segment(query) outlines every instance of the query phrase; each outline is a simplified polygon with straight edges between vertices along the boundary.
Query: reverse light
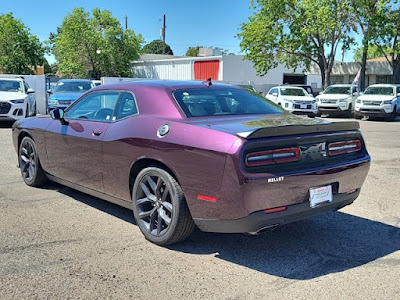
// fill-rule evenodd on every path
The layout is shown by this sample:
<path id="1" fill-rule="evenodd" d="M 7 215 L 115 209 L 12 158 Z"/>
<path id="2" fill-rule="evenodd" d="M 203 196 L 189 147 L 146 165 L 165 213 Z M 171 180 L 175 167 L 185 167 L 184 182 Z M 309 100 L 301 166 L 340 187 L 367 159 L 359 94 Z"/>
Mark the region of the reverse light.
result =
<path id="1" fill-rule="evenodd" d="M 297 147 L 290 148 L 280 149 L 255 152 L 247 154 L 245 161 L 245 165 L 248 167 L 277 164 L 282 163 L 292 162 L 300 160 L 300 149 Z"/>
<path id="2" fill-rule="evenodd" d="M 343 141 L 331 143 L 328 146 L 329 155 L 331 156 L 343 154 L 346 154 L 359 151 L 361 150 L 361 144 L 360 140 L 353 140 L 349 141 Z"/>

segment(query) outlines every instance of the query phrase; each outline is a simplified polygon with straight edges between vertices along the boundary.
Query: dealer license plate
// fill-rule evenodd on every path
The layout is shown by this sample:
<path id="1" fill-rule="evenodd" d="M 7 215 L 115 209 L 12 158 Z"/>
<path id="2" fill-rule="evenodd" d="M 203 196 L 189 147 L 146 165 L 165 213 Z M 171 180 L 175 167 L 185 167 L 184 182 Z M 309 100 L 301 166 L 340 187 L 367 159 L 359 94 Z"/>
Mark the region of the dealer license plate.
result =
<path id="1" fill-rule="evenodd" d="M 309 199 L 311 207 L 315 207 L 323 203 L 327 203 L 332 202 L 333 198 L 332 193 L 332 187 L 333 186 L 330 185 L 326 186 L 318 187 L 314 188 L 310 188 L 309 193 L 310 191 L 310 199 Z"/>
<path id="2" fill-rule="evenodd" d="M 301 104 L 300 107 L 302 109 L 307 109 L 307 104 Z"/>

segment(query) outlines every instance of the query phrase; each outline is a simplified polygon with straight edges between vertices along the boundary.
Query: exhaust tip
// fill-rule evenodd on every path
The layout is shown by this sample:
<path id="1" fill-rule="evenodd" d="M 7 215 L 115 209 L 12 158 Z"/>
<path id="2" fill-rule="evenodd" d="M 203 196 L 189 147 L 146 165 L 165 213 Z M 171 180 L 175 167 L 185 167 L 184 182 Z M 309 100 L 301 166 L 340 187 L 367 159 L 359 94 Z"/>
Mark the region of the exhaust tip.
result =
<path id="1" fill-rule="evenodd" d="M 279 224 L 273 224 L 275 225 L 270 225 L 262 228 L 257 231 L 253 232 L 249 232 L 246 234 L 253 235 L 258 235 L 264 233 L 270 232 L 274 230 L 278 227 L 279 227 Z"/>

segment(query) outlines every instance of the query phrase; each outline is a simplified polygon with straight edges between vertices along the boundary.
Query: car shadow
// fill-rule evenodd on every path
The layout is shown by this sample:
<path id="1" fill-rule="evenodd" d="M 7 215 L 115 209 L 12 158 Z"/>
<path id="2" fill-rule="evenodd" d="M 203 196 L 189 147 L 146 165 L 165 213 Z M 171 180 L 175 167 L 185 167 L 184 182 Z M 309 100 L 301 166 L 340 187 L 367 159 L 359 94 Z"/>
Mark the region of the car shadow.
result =
<path id="1" fill-rule="evenodd" d="M 348 270 L 368 263 L 400 250 L 400 228 L 364 218 L 341 212 L 331 212 L 306 220 L 286 225 L 269 232 L 256 236 L 241 234 L 226 234 L 204 233 L 197 229 L 186 241 L 169 246 L 168 249 L 180 252 L 201 255 L 208 255 L 213 254 L 220 259 L 271 275 L 290 279 L 305 280 L 315 278 L 329 274 Z M 73 198 L 80 202 L 130 223 L 135 224 L 132 212 L 127 209 L 57 184 L 51 184 L 48 188 L 57 190 L 61 193 Z M 381 263 L 395 266 L 397 264 L 388 258 Z"/>

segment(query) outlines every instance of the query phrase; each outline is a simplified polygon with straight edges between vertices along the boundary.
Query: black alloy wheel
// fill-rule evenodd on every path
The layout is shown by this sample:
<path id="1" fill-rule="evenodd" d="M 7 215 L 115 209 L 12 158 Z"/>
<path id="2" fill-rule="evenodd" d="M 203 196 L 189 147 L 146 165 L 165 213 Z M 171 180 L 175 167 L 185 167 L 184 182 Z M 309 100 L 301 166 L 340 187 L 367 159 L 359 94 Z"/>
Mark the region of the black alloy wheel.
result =
<path id="1" fill-rule="evenodd" d="M 30 186 L 38 186 L 43 184 L 47 179 L 46 175 L 41 166 L 34 141 L 29 137 L 24 137 L 21 142 L 19 149 L 19 164 L 21 172 L 22 177 L 25 183 Z"/>
<path id="2" fill-rule="evenodd" d="M 181 187 L 175 179 L 169 173 L 162 169 L 155 167 L 149 167 L 142 170 L 138 175 L 135 181 L 132 194 L 133 210 L 136 222 L 146 239 L 158 245 L 166 245 L 178 242 L 187 238 L 192 232 L 195 226 L 186 203 Z"/>

